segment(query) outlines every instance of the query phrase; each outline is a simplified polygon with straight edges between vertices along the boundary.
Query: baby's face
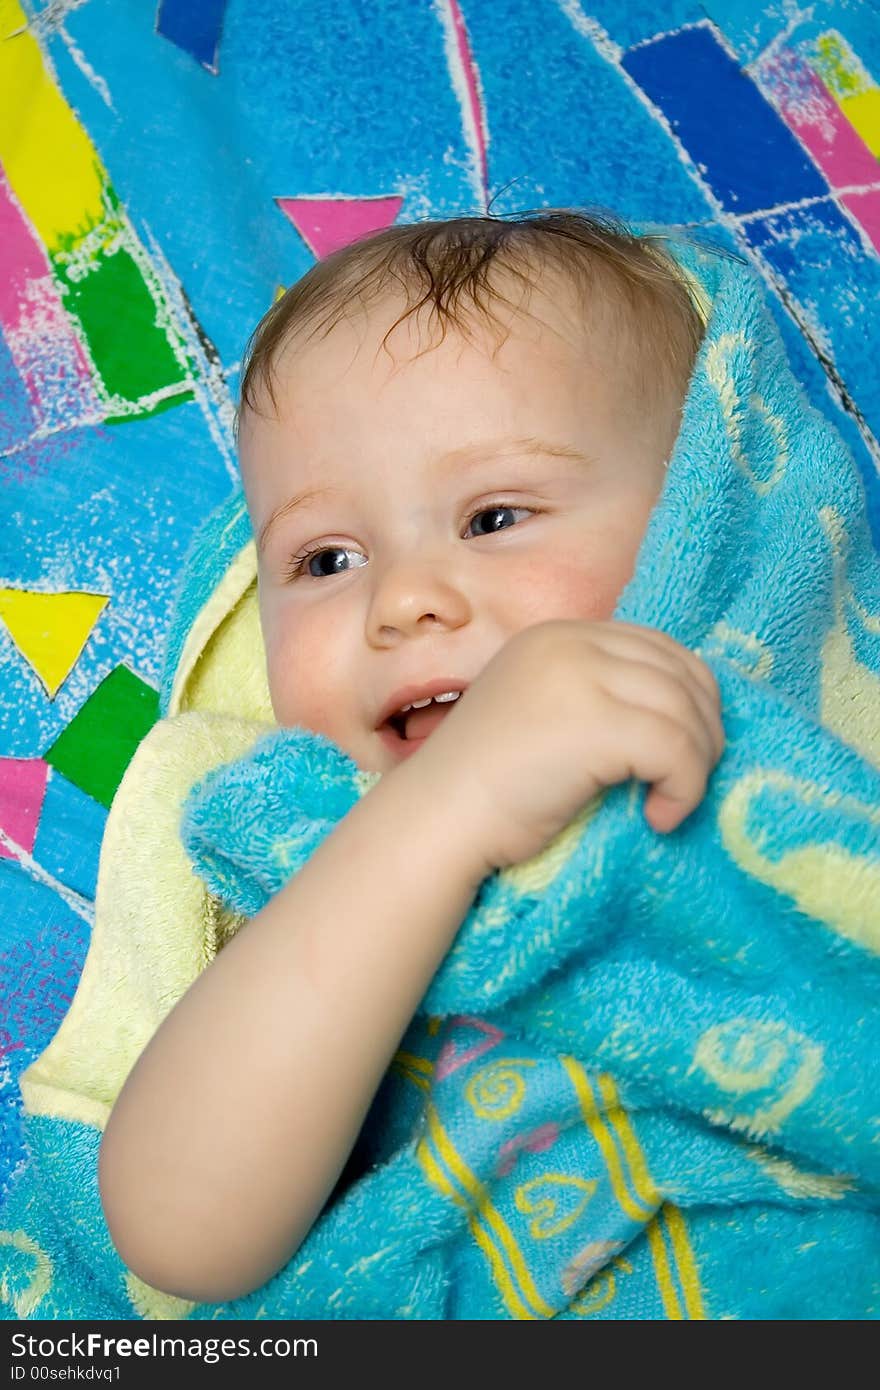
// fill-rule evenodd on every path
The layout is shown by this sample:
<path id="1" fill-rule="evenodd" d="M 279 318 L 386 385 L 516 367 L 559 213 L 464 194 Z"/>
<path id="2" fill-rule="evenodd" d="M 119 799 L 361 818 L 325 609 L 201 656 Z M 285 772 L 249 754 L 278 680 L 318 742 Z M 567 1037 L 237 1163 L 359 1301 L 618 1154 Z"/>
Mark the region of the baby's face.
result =
<path id="1" fill-rule="evenodd" d="M 585 349 L 583 329 L 567 299 L 534 293 L 527 314 L 504 311 L 510 334 L 492 359 L 498 339 L 488 328 L 473 347 L 455 331 L 420 357 L 417 352 L 440 335 L 421 336 L 415 316 L 405 321 L 387 341 L 395 360 L 377 348 L 404 305 L 390 300 L 339 324 L 325 338 L 286 347 L 277 366 L 276 411 L 263 393 L 259 414 L 247 411 L 241 422 L 241 467 L 259 555 L 260 609 L 273 709 L 280 726 L 299 725 L 328 736 L 366 770 L 386 772 L 420 745 L 403 741 L 379 720 L 390 698 L 412 687 L 447 691 L 473 682 L 497 651 L 522 628 L 550 619 L 608 619 L 630 576 L 650 512 L 661 490 L 681 402 L 649 423 L 619 387 L 621 372 Z"/>

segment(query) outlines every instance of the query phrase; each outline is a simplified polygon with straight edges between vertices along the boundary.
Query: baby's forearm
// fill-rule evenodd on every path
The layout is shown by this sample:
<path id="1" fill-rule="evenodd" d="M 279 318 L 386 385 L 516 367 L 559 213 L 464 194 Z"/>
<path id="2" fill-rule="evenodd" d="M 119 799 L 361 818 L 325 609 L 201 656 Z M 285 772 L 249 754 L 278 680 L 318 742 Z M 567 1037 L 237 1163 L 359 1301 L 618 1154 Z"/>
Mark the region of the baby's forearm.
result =
<path id="1" fill-rule="evenodd" d="M 126 1265 L 149 1285 L 198 1302 L 226 1301 L 259 1287 L 288 1261 L 306 1235 L 341 1171 L 391 1056 L 487 872 L 468 807 L 438 793 L 413 758 L 387 774 L 343 820 L 293 880 L 231 940 L 168 1016 L 136 1063 L 111 1113 L 99 1153 L 100 1192 L 111 1235 Z"/>

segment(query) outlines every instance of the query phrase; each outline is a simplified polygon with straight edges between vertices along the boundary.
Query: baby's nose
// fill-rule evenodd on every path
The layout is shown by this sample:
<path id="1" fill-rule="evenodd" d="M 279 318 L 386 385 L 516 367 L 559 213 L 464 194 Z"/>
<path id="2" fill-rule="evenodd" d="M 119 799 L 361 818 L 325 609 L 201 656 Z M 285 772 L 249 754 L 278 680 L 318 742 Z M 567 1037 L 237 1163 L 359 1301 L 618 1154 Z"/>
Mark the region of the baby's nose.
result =
<path id="1" fill-rule="evenodd" d="M 381 644 L 399 635 L 411 636 L 440 627 L 456 628 L 469 621 L 471 614 L 470 602 L 460 586 L 441 565 L 422 562 L 399 563 L 387 569 L 377 582 L 368 617 L 368 637 Z"/>

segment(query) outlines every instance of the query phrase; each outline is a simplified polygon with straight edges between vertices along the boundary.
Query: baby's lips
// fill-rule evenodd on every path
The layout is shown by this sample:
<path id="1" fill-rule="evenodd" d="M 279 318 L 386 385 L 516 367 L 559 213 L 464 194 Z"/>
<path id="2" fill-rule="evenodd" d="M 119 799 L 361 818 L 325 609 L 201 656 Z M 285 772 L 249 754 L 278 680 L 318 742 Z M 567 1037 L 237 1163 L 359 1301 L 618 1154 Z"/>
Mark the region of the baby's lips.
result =
<path id="1" fill-rule="evenodd" d="M 399 689 L 390 695 L 380 710 L 374 728 L 379 731 L 405 705 L 456 690 L 463 696 L 471 681 L 454 676 L 443 676 L 418 684 L 414 683 Z"/>

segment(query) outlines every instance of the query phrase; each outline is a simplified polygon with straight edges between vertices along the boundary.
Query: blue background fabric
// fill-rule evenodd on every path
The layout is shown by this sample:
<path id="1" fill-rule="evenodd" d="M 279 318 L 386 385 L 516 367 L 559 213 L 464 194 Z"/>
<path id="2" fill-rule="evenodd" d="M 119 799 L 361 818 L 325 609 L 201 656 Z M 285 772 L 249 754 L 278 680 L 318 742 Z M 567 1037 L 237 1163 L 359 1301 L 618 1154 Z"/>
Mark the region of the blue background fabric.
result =
<path id="1" fill-rule="evenodd" d="M 816 3 L 802 21 L 785 6 L 738 0 L 716 5 L 674 0 L 658 22 L 656 6 L 619 0 L 463 1 L 361 0 L 277 6 L 258 0 L 191 6 L 175 1 L 90 0 L 75 7 L 27 3 L 23 18 L 52 85 L 96 150 L 136 242 L 143 276 L 160 284 L 163 309 L 186 350 L 186 387 L 159 413 L 136 412 L 122 419 L 54 416 L 41 426 L 22 375 L 20 349 L 7 323 L 0 338 L 0 589 L 49 595 L 81 590 L 108 598 L 67 678 L 52 696 L 8 627 L 0 620 L 0 829 L 7 828 L 21 764 L 44 765 L 45 788 L 30 839 L 0 838 L 0 1195 L 25 1159 L 16 1079 L 52 1038 L 72 995 L 88 947 L 98 848 L 106 809 L 74 767 L 51 753 L 111 674 L 125 666 L 148 691 L 159 686 L 164 638 L 181 560 L 198 525 L 237 480 L 232 430 L 239 366 L 249 332 L 274 298 L 322 254 L 372 224 L 536 206 L 606 206 L 630 220 L 697 230 L 742 255 L 760 277 L 797 377 L 848 443 L 866 485 L 874 545 L 880 535 L 878 338 L 880 258 L 875 240 L 880 173 L 851 182 L 842 156 L 823 158 L 810 143 L 810 73 L 845 120 L 861 123 L 859 170 L 878 165 L 872 110 L 880 80 L 880 29 L 871 3 Z M 29 130 L 27 106 L 6 117 L 0 148 L 10 150 Z M 20 23 L 3 0 L 4 42 Z"/>

